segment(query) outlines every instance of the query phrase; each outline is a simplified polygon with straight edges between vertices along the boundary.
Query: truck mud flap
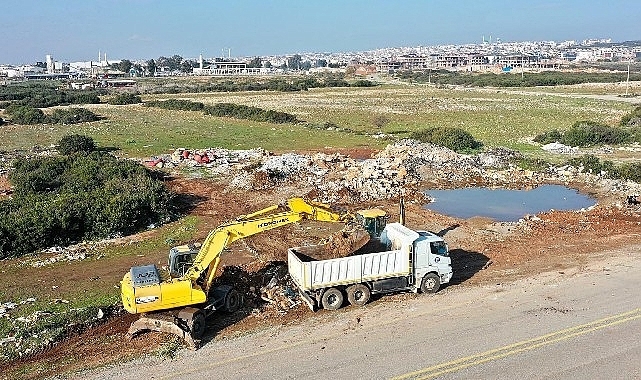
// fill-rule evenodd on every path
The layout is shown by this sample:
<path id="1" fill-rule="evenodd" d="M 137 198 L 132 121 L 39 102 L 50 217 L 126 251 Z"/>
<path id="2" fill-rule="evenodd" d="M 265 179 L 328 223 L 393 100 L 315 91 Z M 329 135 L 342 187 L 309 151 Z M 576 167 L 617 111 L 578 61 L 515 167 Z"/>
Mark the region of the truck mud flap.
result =
<path id="1" fill-rule="evenodd" d="M 316 301 L 310 297 L 307 293 L 299 289 L 298 288 L 298 293 L 299 293 L 301 297 L 305 302 L 311 310 L 313 312 L 317 311 L 316 310 Z"/>

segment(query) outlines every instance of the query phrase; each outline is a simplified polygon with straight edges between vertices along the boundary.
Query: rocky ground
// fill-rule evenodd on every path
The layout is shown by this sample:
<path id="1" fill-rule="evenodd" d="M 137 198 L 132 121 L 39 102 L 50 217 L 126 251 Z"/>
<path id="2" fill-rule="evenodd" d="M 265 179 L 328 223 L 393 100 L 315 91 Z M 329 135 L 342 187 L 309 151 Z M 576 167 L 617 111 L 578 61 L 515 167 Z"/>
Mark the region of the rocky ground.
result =
<path id="1" fill-rule="evenodd" d="M 454 270 L 453 286 L 470 286 L 478 284 L 506 282 L 548 271 L 561 271 L 586 265 L 591 253 L 641 243 L 641 208 L 634 201 L 641 191 L 639 184 L 608 179 L 600 173 L 586 173 L 583 168 L 551 166 L 542 172 L 523 170 L 514 163 L 521 155 L 506 149 L 497 149 L 476 155 L 461 155 L 444 148 L 404 139 L 379 152 L 343 151 L 275 155 L 263 150 L 232 151 L 223 149 L 192 150 L 181 149 L 169 154 L 149 159 L 146 164 L 171 173 L 168 186 L 190 204 L 191 213 L 202 220 L 198 238 L 202 239 L 210 229 L 225 221 L 296 196 L 329 203 L 336 207 L 351 210 L 379 207 L 387 211 L 393 220 L 398 220 L 398 199 L 402 194 L 407 200 L 407 226 L 431 230 L 444 236 L 450 247 Z M 312 314 L 297 298 L 286 273 L 286 247 L 313 244 L 339 230 L 341 226 L 309 221 L 275 230 L 237 242 L 222 258 L 221 281 L 232 281 L 246 296 L 246 306 L 237 314 L 220 316 L 210 321 L 208 340 L 229 338 L 268 326 L 302 323 Z M 551 211 L 510 223 L 495 222 L 484 218 L 459 219 L 438 214 L 424 208 L 423 189 L 480 186 L 515 188 L 533 187 L 548 183 L 566 184 L 594 196 L 599 204 L 590 210 L 572 211 Z M 156 333 L 149 333 L 130 341 L 123 336 L 135 316 L 114 312 L 113 316 L 91 328 L 80 331 L 65 342 L 45 351 L 0 366 L 0 371 L 23 368 L 22 378 L 38 378 L 127 359 L 138 355 L 170 351 L 178 347 L 172 338 Z M 91 249 L 73 247 L 66 249 L 54 249 L 42 258 L 32 259 L 26 264 L 42 270 L 50 261 L 81 260 L 93 254 Z M 131 264 L 126 259 L 107 268 L 99 268 L 99 260 L 92 260 L 92 270 L 100 276 L 118 281 Z M 400 294 L 379 299 L 373 302 L 397 302 L 414 294 Z M 64 268 L 55 265 L 49 275 L 54 277 L 63 275 Z M 7 183 L 0 182 L 0 188 L 10 195 Z M 166 252 L 158 252 L 158 258 L 162 260 Z M 42 371 L 23 371 L 42 367 Z"/>

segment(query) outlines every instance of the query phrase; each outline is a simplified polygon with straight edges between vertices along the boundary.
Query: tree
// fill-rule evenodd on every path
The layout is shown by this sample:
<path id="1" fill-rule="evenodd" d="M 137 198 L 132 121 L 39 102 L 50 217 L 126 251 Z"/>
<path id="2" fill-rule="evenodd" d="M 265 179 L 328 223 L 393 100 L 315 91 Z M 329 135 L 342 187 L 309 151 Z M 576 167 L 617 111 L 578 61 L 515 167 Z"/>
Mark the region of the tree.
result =
<path id="1" fill-rule="evenodd" d="M 149 74 L 151 76 L 155 76 L 156 68 L 156 62 L 152 59 L 150 59 L 150 60 L 146 62 L 146 70 Z"/>
<path id="2" fill-rule="evenodd" d="M 250 68 L 261 68 L 262 66 L 262 61 L 260 57 L 255 57 L 247 63 L 247 67 Z"/>
<path id="3" fill-rule="evenodd" d="M 144 70 L 143 66 L 137 63 L 133 65 L 133 68 L 136 73 L 136 75 L 142 75 L 144 71 Z"/>
<path id="4" fill-rule="evenodd" d="M 268 69 L 272 67 L 272 65 L 270 61 L 266 61 L 265 64 L 265 68 L 269 68 Z"/>
<path id="5" fill-rule="evenodd" d="M 298 54 L 296 54 L 293 56 L 288 58 L 287 61 L 287 67 L 291 70 L 300 70 L 302 61 L 302 57 Z"/>
<path id="6" fill-rule="evenodd" d="M 317 59 L 315 63 L 315 67 L 326 67 L 327 65 L 327 61 L 324 59 Z"/>
<path id="7" fill-rule="evenodd" d="M 67 135 L 61 138 L 61 139 L 58 143 L 58 150 L 61 154 L 65 155 L 69 155 L 74 153 L 83 152 L 88 153 L 96 150 L 96 145 L 93 139 L 90 137 L 82 135 L 75 134 L 73 135 Z"/>
<path id="8" fill-rule="evenodd" d="M 193 68 L 198 67 L 199 64 L 194 60 L 183 60 L 180 67 L 180 71 L 184 72 L 185 73 L 191 73 L 193 70 Z"/>
<path id="9" fill-rule="evenodd" d="M 113 68 L 117 70 L 122 71 L 128 74 L 132 68 L 133 64 L 130 60 L 125 59 L 118 63 L 116 63 L 111 65 Z"/>
<path id="10" fill-rule="evenodd" d="M 176 71 L 180 69 L 183 61 L 183 57 L 179 55 L 176 54 L 169 58 L 168 58 L 166 63 L 168 67 L 171 71 Z"/>

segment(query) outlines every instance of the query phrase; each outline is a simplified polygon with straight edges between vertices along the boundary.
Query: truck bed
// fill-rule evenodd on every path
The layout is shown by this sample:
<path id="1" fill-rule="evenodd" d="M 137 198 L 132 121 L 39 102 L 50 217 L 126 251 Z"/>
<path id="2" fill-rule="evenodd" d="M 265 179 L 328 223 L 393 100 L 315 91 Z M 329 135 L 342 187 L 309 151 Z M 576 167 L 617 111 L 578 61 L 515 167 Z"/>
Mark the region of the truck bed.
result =
<path id="1" fill-rule="evenodd" d="M 299 288 L 306 291 L 341 285 L 345 285 L 393 277 L 405 276 L 410 274 L 410 254 L 408 248 L 403 249 L 354 255 L 342 258 L 323 260 L 313 260 L 314 255 L 323 249 L 323 245 L 289 248 L 288 253 L 288 267 L 290 275 Z"/>

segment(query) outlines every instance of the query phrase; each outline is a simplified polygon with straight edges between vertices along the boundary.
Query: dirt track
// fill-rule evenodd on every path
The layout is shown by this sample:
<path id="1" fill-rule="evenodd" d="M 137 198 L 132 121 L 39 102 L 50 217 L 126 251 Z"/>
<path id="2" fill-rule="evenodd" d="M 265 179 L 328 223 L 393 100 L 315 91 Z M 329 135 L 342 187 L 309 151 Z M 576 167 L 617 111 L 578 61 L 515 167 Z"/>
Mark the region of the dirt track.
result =
<path id="1" fill-rule="evenodd" d="M 602 195 L 597 195 L 604 204 L 588 212 L 555 212 L 538 215 L 543 221 L 530 221 L 522 223 L 497 223 L 478 218 L 462 220 L 437 214 L 414 203 L 407 204 L 407 223 L 409 227 L 427 229 L 442 234 L 450 246 L 455 276 L 450 286 L 466 286 L 510 281 L 549 271 L 563 271 L 568 268 L 585 266 L 595 253 L 641 244 L 641 219 L 638 210 L 618 209 L 610 205 L 612 200 Z M 104 325 L 82 332 L 49 350 L 17 362 L 0 364 L 0 371 L 19 368 L 28 369 L 21 376 L 25 378 L 40 378 L 63 372 L 70 372 L 120 361 L 155 351 L 173 338 L 156 333 L 150 333 L 129 342 L 124 336 L 133 316 L 121 315 L 108 320 Z M 229 219 L 282 201 L 292 196 L 304 196 L 312 190 L 284 186 L 262 191 L 229 190 L 224 183 L 201 179 L 174 178 L 167 183 L 173 191 L 180 194 L 185 207 L 201 219 L 198 239 L 202 239 L 210 229 Z M 286 247 L 313 244 L 341 228 L 339 224 L 306 222 L 285 227 L 252 237 L 235 244 L 222 258 L 222 266 L 238 266 L 240 271 L 234 273 L 256 279 L 253 275 L 274 261 L 286 261 Z M 285 313 L 277 307 L 263 304 L 257 307 L 247 307 L 235 315 L 218 318 L 211 322 L 208 339 L 224 339 L 272 326 L 302 323 L 313 314 L 301 305 Z M 382 207 L 391 215 L 391 220 L 398 220 L 397 204 L 393 201 L 336 205 L 353 210 L 372 207 Z M 130 259 L 121 261 L 102 273 L 105 282 L 113 277 L 115 282 L 132 264 Z M 407 295 L 400 294 L 383 298 L 377 302 L 401 302 Z M 164 261 L 166 252 L 158 252 L 157 257 L 144 259 Z"/>

